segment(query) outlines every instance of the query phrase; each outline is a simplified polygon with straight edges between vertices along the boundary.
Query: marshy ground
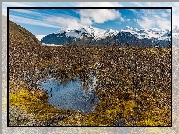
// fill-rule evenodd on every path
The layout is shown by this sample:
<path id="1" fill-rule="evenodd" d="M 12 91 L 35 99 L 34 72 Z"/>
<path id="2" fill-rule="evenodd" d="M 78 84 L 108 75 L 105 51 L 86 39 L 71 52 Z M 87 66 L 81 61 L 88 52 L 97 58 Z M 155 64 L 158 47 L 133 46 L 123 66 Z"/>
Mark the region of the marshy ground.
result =
<path id="1" fill-rule="evenodd" d="M 30 48 L 25 48 L 23 43 L 19 43 L 18 47 L 11 44 L 10 49 L 9 78 L 9 101 L 10 107 L 15 106 L 24 110 L 33 115 L 39 121 L 44 123 L 38 125 L 57 126 L 171 126 L 171 48 L 157 48 L 135 47 L 103 46 L 98 47 L 96 46 L 43 46 L 34 45 Z M 97 70 L 96 78 L 98 79 L 97 86 L 93 89 L 96 96 L 100 101 L 93 112 L 85 113 L 79 111 L 56 108 L 49 104 L 48 101 L 49 96 L 38 88 L 38 81 L 45 81 L 49 75 L 58 80 L 63 82 L 67 82 L 73 80 L 77 77 L 82 81 L 87 83 L 89 79 L 89 74 L 95 70 Z M 16 125 L 22 125 L 20 122 Z"/>

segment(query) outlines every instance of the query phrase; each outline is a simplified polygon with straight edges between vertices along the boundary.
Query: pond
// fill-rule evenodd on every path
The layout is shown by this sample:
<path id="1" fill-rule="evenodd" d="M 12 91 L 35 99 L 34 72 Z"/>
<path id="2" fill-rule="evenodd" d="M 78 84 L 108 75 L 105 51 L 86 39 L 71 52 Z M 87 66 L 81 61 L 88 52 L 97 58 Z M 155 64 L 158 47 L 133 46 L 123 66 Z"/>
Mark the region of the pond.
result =
<path id="1" fill-rule="evenodd" d="M 95 108 L 96 106 L 99 102 L 99 100 L 96 95 L 94 89 L 96 88 L 97 84 L 96 72 L 94 72 L 87 76 L 89 76 L 88 79 L 84 78 L 86 76 L 82 75 L 76 76 L 75 78 L 66 80 L 64 81 L 62 78 L 61 80 L 51 77 L 48 78 L 40 84 L 40 89 L 48 93 L 49 96 L 48 101 L 52 106 L 62 109 L 65 109 L 79 111 L 85 113 L 87 113 L 95 111 Z"/>

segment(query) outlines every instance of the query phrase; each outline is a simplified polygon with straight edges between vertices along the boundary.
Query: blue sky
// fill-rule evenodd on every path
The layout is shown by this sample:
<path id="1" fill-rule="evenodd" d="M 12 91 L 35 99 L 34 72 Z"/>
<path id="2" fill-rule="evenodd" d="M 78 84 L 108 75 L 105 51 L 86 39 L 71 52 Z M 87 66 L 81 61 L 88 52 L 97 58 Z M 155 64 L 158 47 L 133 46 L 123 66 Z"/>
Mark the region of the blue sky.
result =
<path id="1" fill-rule="evenodd" d="M 157 28 L 162 29 L 170 29 L 171 25 L 171 14 L 170 10 L 156 9 L 153 10 L 149 9 L 138 10 L 112 9 L 93 10 L 81 9 L 72 9 L 74 10 L 66 9 L 54 9 L 56 10 L 48 9 L 10 9 L 10 20 L 11 20 L 22 26 L 31 32 L 36 35 L 45 35 L 50 33 L 55 32 L 61 29 L 70 28 L 76 29 L 80 27 L 88 26 L 90 25 L 101 30 L 105 30 L 109 29 L 120 30 L 126 26 L 135 27 L 141 29 Z M 83 7 L 87 6 L 90 7 L 94 6 L 99 7 L 99 6 L 106 7 L 130 7 L 147 6 L 151 7 L 150 3 L 140 2 L 95 2 L 38 2 L 2 2 L 2 14 L 6 16 L 7 12 L 6 7 L 10 6 L 13 7 L 36 7 L 34 6 L 41 7 L 59 7 L 57 6 L 64 7 Z M 157 2 L 152 5 L 161 6 L 170 6 L 169 4 Z M 176 2 L 175 5 L 179 6 L 178 2 Z M 174 12 L 178 11 L 177 7 Z M 175 21 L 176 19 L 175 15 L 174 17 Z"/>

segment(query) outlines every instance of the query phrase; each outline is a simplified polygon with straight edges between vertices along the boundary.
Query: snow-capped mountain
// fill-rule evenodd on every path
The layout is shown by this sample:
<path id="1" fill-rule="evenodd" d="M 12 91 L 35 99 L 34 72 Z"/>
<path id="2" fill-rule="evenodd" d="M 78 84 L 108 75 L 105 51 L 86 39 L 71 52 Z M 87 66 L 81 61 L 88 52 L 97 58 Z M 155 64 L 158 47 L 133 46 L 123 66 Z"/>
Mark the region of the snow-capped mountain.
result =
<path id="1" fill-rule="evenodd" d="M 179 32 L 178 34 L 174 34 L 172 37 L 172 44 L 175 45 L 179 46 Z"/>
<path id="2" fill-rule="evenodd" d="M 165 29 L 159 29 L 155 28 L 147 29 L 140 29 L 134 28 L 127 26 L 126 28 L 121 30 L 121 31 L 125 32 L 129 32 L 137 37 L 137 38 L 142 39 L 146 38 L 151 39 L 155 39 L 153 38 L 160 40 L 167 40 L 169 39 L 171 35 L 169 30 Z"/>
<path id="3" fill-rule="evenodd" d="M 86 28 L 82 28 L 76 29 L 62 29 L 54 33 L 55 34 L 60 34 L 58 35 L 65 33 L 66 37 L 72 37 L 82 39 L 84 34 L 85 35 L 88 37 L 91 37 L 95 35 L 93 34 L 96 34 L 94 29 L 90 27 Z"/>
<path id="4" fill-rule="evenodd" d="M 65 45 L 67 44 L 74 43 L 79 45 L 80 44 L 90 44 L 90 43 L 98 40 L 105 39 L 107 37 L 112 37 L 118 34 L 119 32 L 120 31 L 110 29 L 106 31 L 101 31 L 98 29 L 91 26 L 87 27 L 85 27 L 77 29 L 62 29 L 56 32 L 52 33 L 48 35 L 47 35 L 41 39 L 41 42 L 47 44 L 61 44 Z"/>
<path id="5" fill-rule="evenodd" d="M 174 26 L 172 30 L 172 44 L 175 45 L 179 46 L 179 28 L 176 26 Z"/>
<path id="6" fill-rule="evenodd" d="M 100 36 L 100 38 L 104 38 L 103 39 L 107 37 L 117 36 L 116 35 L 120 32 L 118 30 L 114 30 L 110 29 L 106 31 Z"/>
<path id="7" fill-rule="evenodd" d="M 179 33 L 179 29 L 178 26 L 174 26 L 172 30 L 172 33 Z"/>
<path id="8" fill-rule="evenodd" d="M 137 43 L 139 43 L 136 45 L 141 45 L 142 43 L 146 44 L 146 41 L 148 45 L 161 44 L 165 46 L 166 46 L 171 35 L 169 30 L 163 29 L 159 29 L 155 28 L 151 29 L 141 29 L 133 28 L 128 26 L 120 31 L 115 30 L 111 29 L 105 31 L 101 31 L 98 29 L 91 26 L 88 27 L 85 27 L 77 29 L 62 29 L 58 31 L 45 36 L 41 40 L 41 42 L 47 44 L 66 45 L 70 44 L 83 45 L 107 45 L 112 44 L 119 45 L 123 45 L 127 43 L 129 45 L 133 45 Z"/>
<path id="9" fill-rule="evenodd" d="M 110 29 L 106 31 L 101 31 L 101 33 L 98 29 L 91 27 L 93 26 L 88 26 L 90 27 L 85 27 L 77 29 L 62 29 L 56 32 L 53 33 L 56 34 L 61 34 L 66 33 L 67 38 L 68 37 L 72 37 L 82 39 L 85 34 L 88 37 L 94 37 L 94 39 L 99 39 L 103 38 L 103 39 L 107 37 L 107 36 L 111 36 L 115 35 L 120 31 Z"/>

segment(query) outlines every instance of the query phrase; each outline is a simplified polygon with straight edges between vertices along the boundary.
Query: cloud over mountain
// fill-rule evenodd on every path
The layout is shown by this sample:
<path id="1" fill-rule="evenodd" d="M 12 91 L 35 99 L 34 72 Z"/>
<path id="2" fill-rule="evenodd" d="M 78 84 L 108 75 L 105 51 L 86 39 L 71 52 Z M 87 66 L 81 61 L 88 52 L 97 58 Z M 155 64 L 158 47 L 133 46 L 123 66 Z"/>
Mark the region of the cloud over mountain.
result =
<path id="1" fill-rule="evenodd" d="M 117 11 L 113 9 L 87 9 L 85 10 L 80 10 L 79 13 L 81 16 L 82 17 L 86 18 L 90 18 L 92 20 L 97 23 L 104 23 L 105 21 L 112 20 L 116 19 L 120 17 L 120 13 Z"/>

